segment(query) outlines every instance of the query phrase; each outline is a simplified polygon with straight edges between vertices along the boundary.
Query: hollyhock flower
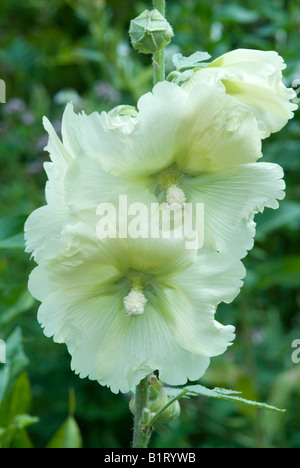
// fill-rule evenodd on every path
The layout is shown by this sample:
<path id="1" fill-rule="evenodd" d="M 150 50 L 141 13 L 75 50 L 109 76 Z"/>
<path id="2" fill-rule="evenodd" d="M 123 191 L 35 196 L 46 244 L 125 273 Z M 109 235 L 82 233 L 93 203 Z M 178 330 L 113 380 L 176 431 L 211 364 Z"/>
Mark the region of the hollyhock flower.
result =
<path id="1" fill-rule="evenodd" d="M 47 337 L 53 336 L 55 342 L 66 344 L 72 357 L 71 368 L 83 378 L 87 377 L 111 388 L 112 392 L 127 392 L 153 371 L 159 370 L 160 378 L 168 384 L 184 384 L 187 379 L 195 380 L 203 375 L 209 364 L 210 358 L 223 353 L 234 338 L 234 327 L 221 325 L 214 317 L 217 305 L 222 301 L 231 302 L 238 293 L 244 273 L 242 263 L 228 255 L 217 253 L 198 255 L 195 251 L 185 249 L 184 239 L 148 239 L 116 238 L 98 239 L 96 235 L 97 215 L 85 212 L 77 222 L 68 226 L 60 240 L 52 240 L 52 249 L 48 248 L 40 264 L 31 274 L 29 288 L 32 295 L 42 302 L 37 316 Z"/>
<path id="2" fill-rule="evenodd" d="M 147 188 L 154 194 L 159 202 L 166 202 L 173 208 L 179 209 L 186 203 L 203 203 L 205 210 L 205 249 L 232 253 L 241 259 L 252 248 L 255 231 L 254 215 L 266 207 L 278 209 L 278 201 L 284 198 L 283 170 L 276 164 L 257 162 L 261 155 L 261 140 L 254 114 L 241 112 L 231 97 L 226 94 L 224 88 L 202 84 L 195 87 L 189 92 L 172 83 L 163 82 L 155 86 L 152 93 L 145 94 L 139 101 L 136 121 L 130 132 L 124 132 L 120 127 L 107 129 L 103 114 L 94 113 L 79 120 L 75 137 L 82 150 L 81 156 L 74 161 L 68 170 L 65 183 L 67 200 L 75 210 L 95 209 L 102 200 L 102 194 L 122 189 L 126 185 Z M 103 180 L 103 171 L 112 175 L 107 184 Z"/>
<path id="3" fill-rule="evenodd" d="M 293 116 L 293 112 L 299 107 L 290 101 L 296 96 L 295 91 L 291 88 L 286 88 L 282 81 L 282 72 L 286 67 L 283 58 L 273 51 L 268 52 L 256 50 L 239 49 L 225 54 L 217 59 L 201 70 L 196 69 L 183 88 L 189 91 L 203 82 L 218 84 L 223 83 L 227 93 L 233 97 L 238 105 L 253 113 L 256 117 L 262 138 L 266 138 L 272 133 L 280 131 Z"/>
<path id="4" fill-rule="evenodd" d="M 45 245 L 50 238 L 59 238 L 62 231 L 64 222 L 69 213 L 65 200 L 64 193 L 64 180 L 67 169 L 70 164 L 77 156 L 78 149 L 72 138 L 72 121 L 79 118 L 73 111 L 73 107 L 68 105 L 64 113 L 62 123 L 62 130 L 63 142 L 61 142 L 49 120 L 45 118 L 43 121 L 45 129 L 49 135 L 49 139 L 48 144 L 45 149 L 50 153 L 51 162 L 44 162 L 44 168 L 48 177 L 48 181 L 46 185 L 46 205 L 36 210 L 30 215 L 25 224 L 26 253 L 32 252 L 36 262 L 40 261 Z"/>
<path id="5" fill-rule="evenodd" d="M 25 228 L 26 252 L 33 253 L 34 258 L 38 263 L 41 259 L 47 242 L 52 239 L 59 239 L 66 223 L 73 223 L 70 207 L 66 199 L 65 180 L 68 168 L 76 158 L 80 155 L 82 151 L 76 139 L 76 132 L 83 115 L 75 115 L 72 104 L 68 104 L 63 115 L 61 133 L 62 131 L 62 142 L 58 137 L 53 127 L 47 118 L 43 119 L 44 126 L 49 135 L 48 143 L 45 149 L 49 152 L 51 161 L 44 163 L 44 168 L 48 177 L 48 181 L 46 185 L 46 205 L 34 211 L 26 221 Z M 131 133 L 135 125 L 135 109 L 129 106 L 120 106 L 107 113 L 103 113 L 102 118 L 103 128 L 110 129 L 118 128 L 123 134 Z M 98 203 L 105 200 L 109 193 L 111 194 L 112 177 L 106 173 L 102 173 L 103 189 L 97 202 Z M 125 190 L 128 186 L 124 184 L 118 187 Z M 96 194 L 99 196 L 99 189 Z"/>

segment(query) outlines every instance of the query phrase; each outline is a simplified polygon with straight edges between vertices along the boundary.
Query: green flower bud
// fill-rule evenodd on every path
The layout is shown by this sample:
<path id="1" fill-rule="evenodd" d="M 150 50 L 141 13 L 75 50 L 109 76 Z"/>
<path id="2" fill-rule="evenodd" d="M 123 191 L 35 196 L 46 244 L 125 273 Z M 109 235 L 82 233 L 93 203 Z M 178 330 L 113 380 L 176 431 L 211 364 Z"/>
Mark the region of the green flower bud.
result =
<path id="1" fill-rule="evenodd" d="M 157 420 L 157 423 L 161 424 L 162 423 L 166 423 L 176 418 L 180 415 L 180 406 L 178 401 L 176 401 L 173 403 L 168 407 L 166 409 L 160 416 Z M 151 411 L 154 413 L 158 412 L 162 407 L 168 403 L 170 399 L 165 392 L 163 388 L 162 387 L 157 398 L 153 403 L 151 407 Z"/>
<path id="2" fill-rule="evenodd" d="M 153 416 L 162 408 L 168 403 L 170 399 L 165 392 L 163 387 L 161 383 L 154 374 L 150 376 L 149 383 L 149 407 L 148 411 L 151 411 L 151 416 Z M 180 415 L 180 406 L 178 401 L 175 401 L 163 412 L 157 420 L 157 423 L 166 423 L 176 418 Z M 131 400 L 129 405 L 130 409 L 133 414 L 135 413 L 135 395 Z"/>
<path id="3" fill-rule="evenodd" d="M 152 374 L 149 379 L 149 396 L 150 406 L 158 397 L 160 392 L 163 387 L 162 383 L 159 380 L 156 376 L 155 374 Z"/>
<path id="4" fill-rule="evenodd" d="M 142 53 L 149 54 L 153 54 L 170 43 L 171 39 L 174 35 L 172 28 L 165 18 L 161 14 L 158 10 L 154 9 L 153 11 L 146 10 L 140 15 L 138 17 L 131 21 L 130 26 L 129 33 L 133 47 Z"/>

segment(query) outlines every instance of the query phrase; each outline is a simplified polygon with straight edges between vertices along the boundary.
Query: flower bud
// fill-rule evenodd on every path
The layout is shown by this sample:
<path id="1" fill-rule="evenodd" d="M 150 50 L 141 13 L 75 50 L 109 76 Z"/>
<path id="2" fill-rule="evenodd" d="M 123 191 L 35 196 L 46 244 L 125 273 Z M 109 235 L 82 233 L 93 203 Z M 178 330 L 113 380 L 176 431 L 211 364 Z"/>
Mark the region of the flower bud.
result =
<path id="1" fill-rule="evenodd" d="M 157 420 L 157 423 L 166 423 L 176 418 L 180 415 L 180 406 L 178 400 L 177 400 L 165 409 L 165 411 L 161 414 Z M 162 387 L 157 398 L 156 399 L 153 403 L 151 407 L 151 411 L 155 413 L 157 412 L 164 406 L 168 403 L 170 399 L 167 395 Z"/>
<path id="2" fill-rule="evenodd" d="M 149 383 L 149 409 L 151 412 L 152 417 L 162 408 L 169 402 L 170 397 L 168 397 L 161 383 L 154 374 L 150 376 Z M 180 415 L 180 406 L 178 401 L 176 401 L 166 408 L 157 420 L 157 423 L 166 423 L 176 418 Z M 133 414 L 135 413 L 135 395 L 131 400 L 129 404 L 130 409 Z"/>
<path id="3" fill-rule="evenodd" d="M 138 17 L 131 21 L 130 26 L 129 33 L 133 47 L 142 53 L 149 54 L 153 54 L 170 43 L 172 37 L 174 36 L 172 28 L 165 18 L 161 14 L 158 10 L 155 9 L 151 11 L 146 10 L 140 15 Z"/>

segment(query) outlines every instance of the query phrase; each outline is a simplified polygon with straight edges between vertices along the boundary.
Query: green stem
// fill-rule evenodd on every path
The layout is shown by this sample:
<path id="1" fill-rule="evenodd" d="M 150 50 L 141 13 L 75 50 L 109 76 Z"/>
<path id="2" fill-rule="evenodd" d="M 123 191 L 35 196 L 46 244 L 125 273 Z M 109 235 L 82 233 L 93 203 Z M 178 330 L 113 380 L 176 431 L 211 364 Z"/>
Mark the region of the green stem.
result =
<path id="1" fill-rule="evenodd" d="M 166 10 L 166 0 L 153 0 L 153 5 L 155 10 L 156 9 L 164 16 L 165 16 Z"/>
<path id="2" fill-rule="evenodd" d="M 147 421 L 145 420 L 146 416 L 146 412 L 148 408 L 149 402 L 149 376 L 140 382 L 140 384 L 136 386 L 135 401 L 134 431 L 133 438 L 133 448 L 147 448 L 148 443 L 150 439 L 153 429 L 145 424 Z"/>
<path id="3" fill-rule="evenodd" d="M 154 85 L 160 82 L 165 80 L 165 56 L 164 47 L 157 52 L 153 55 L 153 81 Z M 166 11 L 166 1 L 164 0 L 153 0 L 153 7 L 157 10 L 165 17 Z"/>

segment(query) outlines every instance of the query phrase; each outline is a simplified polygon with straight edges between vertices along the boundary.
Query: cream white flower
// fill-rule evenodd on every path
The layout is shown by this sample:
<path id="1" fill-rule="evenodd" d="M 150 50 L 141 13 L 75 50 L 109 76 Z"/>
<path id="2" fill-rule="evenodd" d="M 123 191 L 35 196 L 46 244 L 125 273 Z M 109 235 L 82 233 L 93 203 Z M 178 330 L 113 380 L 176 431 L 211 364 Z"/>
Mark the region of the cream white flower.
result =
<path id="1" fill-rule="evenodd" d="M 280 131 L 293 116 L 293 112 L 299 107 L 290 101 L 296 96 L 295 91 L 291 88 L 286 88 L 282 81 L 282 72 L 286 67 L 283 58 L 273 51 L 267 52 L 256 50 L 238 49 L 223 55 L 211 63 L 205 68 L 195 71 L 184 86 L 184 89 L 191 90 L 202 82 L 218 84 L 222 83 L 225 87 L 227 93 L 233 97 L 240 106 L 254 113 L 258 123 L 262 138 L 266 138 L 272 133 Z"/>
<path id="2" fill-rule="evenodd" d="M 254 215 L 266 207 L 276 208 L 283 195 L 282 169 L 278 165 L 256 162 L 261 156 L 261 140 L 256 119 L 252 113 L 239 108 L 231 97 L 226 94 L 224 86 L 201 83 L 189 92 L 172 83 L 162 82 L 139 100 L 137 114 L 118 108 L 109 113 L 76 116 L 71 106 L 67 107 L 63 121 L 61 142 L 47 120 L 44 124 L 50 135 L 48 148 L 52 161 L 45 166 L 49 181 L 47 187 L 47 205 L 33 213 L 26 224 L 27 251 L 32 251 L 39 266 L 31 274 L 29 287 L 32 295 L 41 301 L 38 317 L 47 337 L 53 336 L 54 341 L 66 344 L 72 357 L 72 368 L 82 377 L 88 377 L 110 387 L 115 392 L 126 392 L 152 371 L 158 370 L 163 381 L 175 385 L 200 378 L 208 367 L 210 358 L 224 353 L 234 337 L 234 327 L 222 325 L 214 319 L 218 303 L 232 301 L 239 291 L 245 271 L 240 260 L 252 246 L 255 230 Z M 178 213 L 185 203 L 205 203 L 205 246 L 200 252 L 186 249 L 185 238 L 116 238 L 98 239 L 96 207 L 103 202 L 131 192 L 135 201 L 149 204 L 165 202 Z"/>
<path id="3" fill-rule="evenodd" d="M 109 132 L 103 124 L 103 117 L 95 113 L 80 119 L 77 135 L 83 154 L 70 166 L 66 179 L 68 198 L 77 210 L 95 209 L 102 200 L 101 174 L 103 170 L 115 176 L 107 190 L 115 191 L 123 185 L 147 188 L 154 194 L 159 202 L 166 202 L 180 209 L 183 203 L 204 203 L 205 215 L 205 249 L 231 253 L 242 259 L 252 247 L 255 230 L 254 215 L 266 207 L 278 209 L 278 201 L 284 198 L 283 170 L 276 164 L 257 162 L 261 155 L 261 141 L 256 120 L 252 114 L 241 112 L 231 97 L 226 94 L 224 88 L 202 84 L 195 87 L 189 92 L 172 83 L 164 82 L 154 87 L 153 92 L 142 97 L 138 104 L 139 113 L 135 127 L 129 135 L 117 129 Z"/>
<path id="4" fill-rule="evenodd" d="M 46 149 L 49 153 L 51 161 L 44 164 L 44 168 L 48 177 L 45 191 L 47 204 L 33 212 L 26 221 L 25 228 L 26 252 L 32 253 L 36 263 L 40 262 L 47 244 L 51 240 L 60 238 L 66 225 L 73 223 L 77 213 L 73 209 L 72 194 L 69 203 L 65 180 L 69 168 L 76 159 L 82 154 L 82 150 L 77 140 L 77 134 L 80 120 L 84 118 L 84 114 L 75 115 L 72 104 L 68 104 L 63 115 L 61 133 L 62 131 L 62 142 L 58 137 L 53 127 L 47 118 L 43 119 L 44 126 L 49 135 L 49 140 Z M 129 134 L 135 126 L 135 111 L 129 106 L 121 106 L 108 113 L 102 113 L 101 120 L 103 127 L 107 132 L 115 129 L 125 134 Z M 114 190 L 127 190 L 128 184 L 111 185 L 116 179 L 107 173 L 98 171 L 98 177 L 101 177 L 101 191 L 97 190 L 97 202 L 105 201 L 106 197 L 113 194 Z M 76 199 L 76 191 L 80 190 L 81 186 L 72 188 Z M 89 188 L 89 184 L 81 189 L 85 191 Z M 94 195 L 90 192 L 91 200 Z"/>
<path id="5" fill-rule="evenodd" d="M 65 220 L 69 213 L 69 210 L 65 201 L 64 184 L 65 175 L 68 167 L 76 157 L 80 150 L 74 138 L 73 122 L 79 118 L 73 111 L 72 105 L 68 105 L 64 113 L 62 123 L 62 130 L 63 142 L 61 142 L 49 120 L 45 118 L 43 121 L 45 129 L 49 135 L 49 140 L 46 149 L 50 153 L 51 162 L 45 162 L 44 167 L 48 177 L 48 181 L 46 185 L 46 205 L 34 211 L 26 221 L 25 228 L 26 252 L 32 252 L 36 262 L 40 261 L 45 246 L 48 240 L 52 238 L 59 238 L 61 234 Z"/>
<path id="6" fill-rule="evenodd" d="M 72 357 L 71 368 L 83 378 L 87 377 L 111 388 L 112 392 L 128 392 L 147 375 L 155 370 L 159 370 L 160 378 L 168 384 L 184 384 L 187 379 L 195 380 L 203 375 L 209 364 L 210 358 L 223 353 L 234 338 L 234 327 L 221 325 L 214 317 L 217 305 L 222 301 L 231 302 L 238 293 L 245 272 L 241 262 L 227 255 L 216 253 L 197 256 L 196 252 L 184 248 L 183 239 L 110 239 L 100 240 L 95 236 L 97 219 L 95 215 L 86 212 L 80 221 L 68 227 L 60 241 L 55 241 L 62 246 L 74 245 L 76 252 L 70 256 L 67 248 L 45 257 L 31 275 L 29 285 L 32 295 L 42 302 L 37 316 L 47 337 L 53 336 L 55 342 L 66 344 Z"/>

